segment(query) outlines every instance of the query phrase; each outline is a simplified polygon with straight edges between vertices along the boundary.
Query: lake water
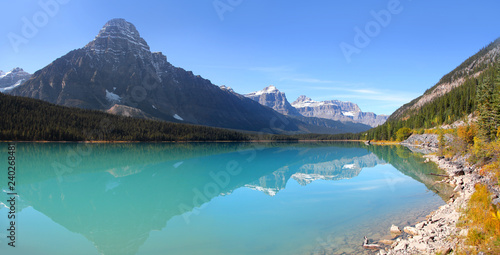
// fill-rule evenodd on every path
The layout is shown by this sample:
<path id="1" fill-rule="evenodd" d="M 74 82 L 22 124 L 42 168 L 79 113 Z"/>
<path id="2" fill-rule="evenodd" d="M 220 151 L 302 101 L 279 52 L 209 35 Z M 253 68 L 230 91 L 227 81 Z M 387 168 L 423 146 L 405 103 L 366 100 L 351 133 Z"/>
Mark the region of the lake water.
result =
<path id="1" fill-rule="evenodd" d="M 388 237 L 391 224 L 402 226 L 414 223 L 444 203 L 442 198 L 448 197 L 449 187 L 432 185 L 437 177 L 428 174 L 438 172 L 434 164 L 425 164 L 420 156 L 400 146 L 367 146 L 356 143 L 287 143 L 265 144 L 246 143 L 124 144 L 44 144 L 18 143 L 16 150 L 16 221 L 15 248 L 8 246 L 9 210 L 5 205 L 9 204 L 7 172 L 7 143 L 0 143 L 2 158 L 0 176 L 0 254 L 220 254 L 374 254 L 361 248 L 364 236 L 376 240 Z"/>

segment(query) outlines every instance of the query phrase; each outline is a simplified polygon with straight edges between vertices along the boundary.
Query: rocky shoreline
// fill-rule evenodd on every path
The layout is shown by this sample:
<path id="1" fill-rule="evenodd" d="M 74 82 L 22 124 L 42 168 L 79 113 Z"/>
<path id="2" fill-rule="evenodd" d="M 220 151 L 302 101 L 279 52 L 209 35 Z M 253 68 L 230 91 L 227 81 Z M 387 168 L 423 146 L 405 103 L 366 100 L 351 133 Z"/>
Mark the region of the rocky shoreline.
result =
<path id="1" fill-rule="evenodd" d="M 441 181 L 449 184 L 454 187 L 454 192 L 449 201 L 438 209 L 427 216 L 426 220 L 411 226 L 405 226 L 402 230 L 396 226 L 392 226 L 390 230 L 394 237 L 394 240 L 382 240 L 378 243 L 385 244 L 387 248 L 379 250 L 378 254 L 382 255 L 411 254 L 450 254 L 457 246 L 461 237 L 465 237 L 468 232 L 466 229 L 461 229 L 455 226 L 459 220 L 461 211 L 466 208 L 468 202 L 475 189 L 476 183 L 487 183 L 487 179 L 480 175 L 475 167 L 469 165 L 464 157 L 457 157 L 450 159 L 429 154 L 424 156 L 429 160 L 434 162 L 447 173 L 445 178 Z"/>

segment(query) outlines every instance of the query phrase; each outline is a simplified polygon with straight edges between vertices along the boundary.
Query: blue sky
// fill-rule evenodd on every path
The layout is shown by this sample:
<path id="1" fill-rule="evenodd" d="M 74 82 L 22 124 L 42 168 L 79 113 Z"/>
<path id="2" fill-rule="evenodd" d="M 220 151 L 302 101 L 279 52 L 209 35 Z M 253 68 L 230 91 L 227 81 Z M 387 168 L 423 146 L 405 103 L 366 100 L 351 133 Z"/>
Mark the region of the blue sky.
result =
<path id="1" fill-rule="evenodd" d="M 247 93 L 261 89 L 272 84 L 285 93 L 291 103 L 300 95 L 306 95 L 315 100 L 335 99 L 355 102 L 365 111 L 372 111 L 378 114 L 390 114 L 400 106 L 418 96 L 466 59 L 500 36 L 499 1 L 483 1 L 363 0 L 317 1 L 226 0 L 142 1 L 48 0 L 32 1 L 2 1 L 0 13 L 0 70 L 6 71 L 19 66 L 32 73 L 40 69 L 72 50 L 82 47 L 92 40 L 107 20 L 114 18 L 124 18 L 135 25 L 153 51 L 162 51 L 173 65 L 189 70 L 210 80 L 215 84 L 229 86 L 239 93 Z M 36 31 L 24 29 L 26 21 L 34 25 Z"/>

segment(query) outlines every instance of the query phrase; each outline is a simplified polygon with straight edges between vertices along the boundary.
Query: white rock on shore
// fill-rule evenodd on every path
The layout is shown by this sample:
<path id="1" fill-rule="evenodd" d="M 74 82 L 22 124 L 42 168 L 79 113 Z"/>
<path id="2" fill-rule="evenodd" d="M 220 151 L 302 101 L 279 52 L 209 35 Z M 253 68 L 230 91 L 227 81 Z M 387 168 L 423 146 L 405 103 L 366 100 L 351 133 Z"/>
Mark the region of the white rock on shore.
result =
<path id="1" fill-rule="evenodd" d="M 397 226 L 393 225 L 392 225 L 390 229 L 391 234 L 395 234 L 398 235 L 402 233 L 401 229 Z"/>

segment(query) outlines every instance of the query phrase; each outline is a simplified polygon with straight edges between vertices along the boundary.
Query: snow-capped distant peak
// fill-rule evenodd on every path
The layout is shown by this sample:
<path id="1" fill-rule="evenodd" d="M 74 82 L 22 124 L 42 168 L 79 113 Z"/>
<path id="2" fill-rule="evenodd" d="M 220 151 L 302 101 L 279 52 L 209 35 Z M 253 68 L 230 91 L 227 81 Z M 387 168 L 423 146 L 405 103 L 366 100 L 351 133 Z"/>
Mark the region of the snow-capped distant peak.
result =
<path id="1" fill-rule="evenodd" d="M 292 106 L 296 108 L 315 107 L 325 105 L 328 103 L 324 102 L 319 102 L 305 96 L 300 96 L 296 101 L 292 103 Z"/>
<path id="2" fill-rule="evenodd" d="M 278 91 L 278 89 L 273 85 L 271 85 L 267 87 L 262 91 L 265 91 L 267 93 L 272 93 Z"/>
<path id="3" fill-rule="evenodd" d="M 106 99 L 111 102 L 119 102 L 121 99 L 121 97 L 114 93 L 107 90 L 106 91 Z"/>
<path id="4" fill-rule="evenodd" d="M 275 93 L 280 91 L 274 86 L 272 85 L 269 86 L 260 91 L 255 92 L 248 94 L 251 95 L 256 95 L 254 96 L 265 94 L 270 94 Z"/>
<path id="5" fill-rule="evenodd" d="M 0 71 L 0 79 L 11 76 L 14 80 L 15 78 L 16 77 L 22 77 L 23 79 L 27 79 L 32 75 L 28 73 L 23 70 L 22 68 L 17 67 L 6 73 L 2 71 Z"/>
<path id="6" fill-rule="evenodd" d="M 174 114 L 173 117 L 178 120 L 183 121 L 184 119 L 177 114 Z"/>

